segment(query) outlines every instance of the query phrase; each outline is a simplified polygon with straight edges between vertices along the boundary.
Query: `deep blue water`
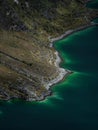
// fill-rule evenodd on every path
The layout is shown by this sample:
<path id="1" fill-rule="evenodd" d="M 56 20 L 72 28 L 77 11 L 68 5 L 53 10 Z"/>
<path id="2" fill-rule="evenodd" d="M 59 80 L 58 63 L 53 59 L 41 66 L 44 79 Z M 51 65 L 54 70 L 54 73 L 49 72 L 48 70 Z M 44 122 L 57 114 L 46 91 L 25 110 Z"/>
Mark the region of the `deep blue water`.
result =
<path id="1" fill-rule="evenodd" d="M 73 70 L 73 74 L 72 74 L 65 79 L 65 81 L 56 85 L 52 88 L 53 94 L 54 95 L 41 102 L 35 102 L 31 103 L 19 101 L 7 102 L 0 102 L 0 130 L 22 130 L 20 129 L 27 130 L 37 130 L 41 129 L 46 130 L 55 130 L 53 129 L 60 130 L 98 130 L 98 26 L 94 27 L 92 27 L 82 31 L 73 34 L 64 39 L 57 42 L 56 41 L 55 47 L 60 53 L 64 61 L 61 65 L 63 67 L 67 69 Z"/>

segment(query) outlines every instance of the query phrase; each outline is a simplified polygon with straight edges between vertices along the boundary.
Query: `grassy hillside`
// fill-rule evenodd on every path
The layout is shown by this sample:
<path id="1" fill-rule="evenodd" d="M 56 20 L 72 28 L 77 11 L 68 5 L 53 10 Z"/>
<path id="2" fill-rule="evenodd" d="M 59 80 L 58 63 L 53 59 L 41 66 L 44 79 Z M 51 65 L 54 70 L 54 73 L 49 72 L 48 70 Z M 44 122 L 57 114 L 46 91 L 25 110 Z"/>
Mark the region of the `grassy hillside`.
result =
<path id="1" fill-rule="evenodd" d="M 92 19 L 98 16 L 98 12 L 95 10 L 88 9 L 84 6 L 87 0 L 27 0 L 29 1 L 23 0 L 0 0 L 0 99 L 4 99 L 16 98 L 20 98 L 28 100 L 35 100 L 35 99 L 39 100 L 51 92 L 47 90 L 46 85 L 49 82 L 57 76 L 59 72 L 57 67 L 55 65 L 55 58 L 56 60 L 55 50 L 49 46 L 49 39 L 59 36 L 69 29 L 74 29 L 81 26 L 90 24 Z"/>

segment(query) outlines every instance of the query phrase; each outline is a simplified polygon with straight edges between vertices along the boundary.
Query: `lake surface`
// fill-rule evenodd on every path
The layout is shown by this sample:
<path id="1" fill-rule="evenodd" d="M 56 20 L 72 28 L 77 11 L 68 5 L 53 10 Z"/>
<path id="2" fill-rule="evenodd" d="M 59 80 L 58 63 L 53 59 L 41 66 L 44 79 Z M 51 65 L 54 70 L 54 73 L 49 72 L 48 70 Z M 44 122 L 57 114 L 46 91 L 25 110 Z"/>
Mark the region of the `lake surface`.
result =
<path id="1" fill-rule="evenodd" d="M 52 88 L 53 94 L 53 96 L 49 97 L 45 100 L 41 102 L 35 102 L 31 103 L 19 101 L 7 102 L 0 102 L 0 130 L 38 130 L 42 129 L 43 130 L 55 130 L 53 129 L 60 130 L 98 130 L 98 26 L 94 27 L 91 27 L 87 29 L 73 34 L 64 39 L 57 42 L 56 41 L 55 47 L 60 53 L 64 61 L 64 62 L 60 65 L 66 69 L 72 70 L 74 73 L 67 77 L 64 82 L 60 83 L 56 85 Z"/>

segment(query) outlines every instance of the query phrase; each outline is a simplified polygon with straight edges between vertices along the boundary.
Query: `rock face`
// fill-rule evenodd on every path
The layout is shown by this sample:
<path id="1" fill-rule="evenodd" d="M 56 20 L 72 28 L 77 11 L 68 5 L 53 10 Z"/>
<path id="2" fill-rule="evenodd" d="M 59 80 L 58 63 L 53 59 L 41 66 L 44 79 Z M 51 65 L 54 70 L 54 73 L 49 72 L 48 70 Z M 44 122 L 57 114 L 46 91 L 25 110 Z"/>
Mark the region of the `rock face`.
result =
<path id="1" fill-rule="evenodd" d="M 66 31 L 71 29 L 71 30 L 84 25 L 89 25 L 92 19 L 98 16 L 98 12 L 95 10 L 87 9 L 84 5 L 87 0 L 27 0 L 0 0 L 0 100 L 8 100 L 14 98 L 19 98 L 30 101 L 35 100 L 40 100 L 51 93 L 49 89 L 49 85 L 60 78 L 61 72 L 64 76 L 65 70 L 61 69 L 56 65 L 57 59 L 57 54 L 54 48 L 50 47 L 50 42 L 52 38 L 57 37 L 64 33 Z"/>

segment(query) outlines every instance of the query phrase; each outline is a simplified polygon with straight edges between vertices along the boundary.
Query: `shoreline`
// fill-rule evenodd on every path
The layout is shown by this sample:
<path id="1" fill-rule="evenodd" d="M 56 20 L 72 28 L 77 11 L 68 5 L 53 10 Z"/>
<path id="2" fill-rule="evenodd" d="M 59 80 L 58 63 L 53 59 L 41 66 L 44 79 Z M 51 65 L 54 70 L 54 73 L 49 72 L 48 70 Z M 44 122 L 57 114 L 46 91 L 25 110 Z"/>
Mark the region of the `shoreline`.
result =
<path id="1" fill-rule="evenodd" d="M 60 36 L 55 38 L 49 39 L 50 41 L 50 47 L 53 47 L 54 49 L 54 42 L 55 42 L 62 39 L 67 37 L 68 36 L 76 32 L 81 31 L 90 27 L 97 26 L 98 26 L 98 23 L 92 22 L 91 23 L 87 25 L 81 26 L 75 29 L 71 29 L 67 31 L 63 34 Z"/>
<path id="2" fill-rule="evenodd" d="M 55 52 L 54 52 L 56 56 L 55 66 L 58 68 L 59 74 L 57 77 L 52 80 L 47 84 L 45 84 L 47 89 L 50 93 L 46 94 L 48 95 L 43 95 L 43 98 L 38 100 L 34 100 L 37 101 L 42 101 L 48 97 L 52 95 L 51 88 L 56 84 L 60 83 L 61 82 L 68 76 L 72 73 L 73 73 L 73 72 L 67 69 L 65 69 L 61 67 L 60 68 L 60 64 L 63 62 L 63 58 L 59 55 L 59 52 L 55 49 L 54 45 L 56 41 L 62 40 L 62 39 L 67 37 L 72 34 L 76 32 L 84 30 L 90 27 L 97 26 L 98 26 L 98 23 L 91 22 L 89 25 L 81 26 L 76 29 L 66 31 L 65 33 L 60 36 L 59 37 L 50 39 L 50 47 L 54 48 L 55 50 Z"/>
<path id="3" fill-rule="evenodd" d="M 32 100 L 31 98 L 26 100 L 28 103 L 28 101 L 32 102 L 30 101 L 34 102 L 32 101 L 36 102 L 36 101 L 38 102 L 39 100 L 39 102 L 44 100 L 51 96 L 52 96 L 53 93 L 52 93 L 51 89 L 54 85 L 59 83 L 63 81 L 68 76 L 72 73 L 73 73 L 73 72 L 67 69 L 65 69 L 61 67 L 60 68 L 60 64 L 63 62 L 63 58 L 60 56 L 59 51 L 56 50 L 54 46 L 54 45 L 56 42 L 57 41 L 58 41 L 65 38 L 74 33 L 85 29 L 90 28 L 88 27 L 98 26 L 98 23 L 91 22 L 90 24 L 83 26 L 81 26 L 75 29 L 66 31 L 65 33 L 58 37 L 50 39 L 50 47 L 54 48 L 55 52 L 54 50 L 54 53 L 56 57 L 55 62 L 54 64 L 56 68 L 57 66 L 57 70 L 59 73 L 59 75 L 58 75 L 52 80 L 47 83 L 44 84 L 47 90 L 47 93 L 45 93 L 39 97 L 35 99 L 33 98 Z M 5 99 L 2 101 L 7 101 L 11 100 L 10 101 L 14 99 L 14 100 L 16 100 L 20 98 L 15 99 L 13 97 L 9 99 Z"/>
<path id="4" fill-rule="evenodd" d="M 45 93 L 39 97 L 38 96 L 35 100 L 34 98 L 32 99 L 30 98 L 25 101 L 29 102 L 27 101 L 32 102 L 30 101 L 34 102 L 32 101 L 37 102 L 35 101 L 39 102 L 38 101 L 40 102 L 46 99 L 51 96 L 52 96 L 53 92 L 52 94 L 51 88 L 55 85 L 61 82 L 66 79 L 66 77 L 70 75 L 72 72 L 73 74 L 73 72 L 67 69 L 65 69 L 61 67 L 60 68 L 60 64 L 63 62 L 63 58 L 60 56 L 59 51 L 56 50 L 54 46 L 54 45 L 56 42 L 57 41 L 58 41 L 65 38 L 74 33 L 85 29 L 90 28 L 88 27 L 98 26 L 98 23 L 91 22 L 90 24 L 83 26 L 81 26 L 75 29 L 66 31 L 65 33 L 58 37 L 50 39 L 50 47 L 54 48 L 55 52 L 54 50 L 54 53 L 56 57 L 54 64 L 57 69 L 58 73 L 59 71 L 59 75 L 57 75 L 54 79 L 50 80 L 47 84 L 45 81 L 45 84 L 44 84 L 47 90 L 47 93 Z M 13 100 L 13 98 L 14 97 L 10 98 L 10 101 Z M 5 99 L 4 101 L 9 101 L 9 99 Z M 16 99 L 14 99 L 14 100 L 18 100 Z"/>

